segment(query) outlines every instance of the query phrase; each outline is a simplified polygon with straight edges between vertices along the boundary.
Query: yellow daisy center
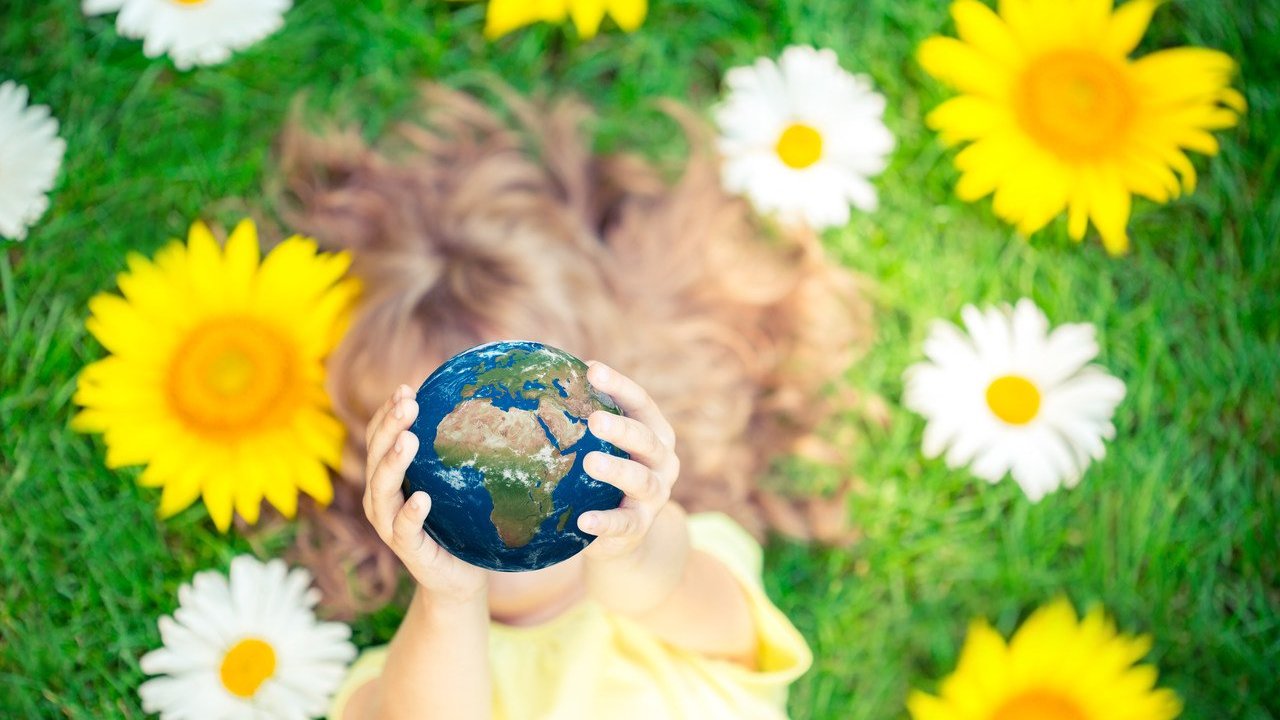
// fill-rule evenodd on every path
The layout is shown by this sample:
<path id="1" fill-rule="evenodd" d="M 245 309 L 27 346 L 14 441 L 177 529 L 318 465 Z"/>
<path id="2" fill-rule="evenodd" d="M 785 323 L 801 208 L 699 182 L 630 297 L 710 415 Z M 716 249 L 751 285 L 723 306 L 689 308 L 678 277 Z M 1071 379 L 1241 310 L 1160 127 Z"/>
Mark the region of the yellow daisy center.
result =
<path id="1" fill-rule="evenodd" d="M 986 400 L 993 413 L 1004 422 L 1015 425 L 1025 424 L 1036 418 L 1041 402 L 1041 395 L 1035 384 L 1023 377 L 1015 375 L 1005 375 L 991 382 L 986 391 Z"/>
<path id="2" fill-rule="evenodd" d="M 1118 63 L 1097 53 L 1083 50 L 1065 49 L 1045 54 L 1033 60 L 1022 74 L 1015 86 L 1014 102 L 1017 118 L 1027 133 L 1046 149 L 1064 159 L 1078 161 L 1114 155 L 1126 139 L 1135 111 L 1135 91 Z"/>
<path id="3" fill-rule="evenodd" d="M 198 5 L 207 2 L 207 0 L 171 0 L 175 3 L 181 5 Z"/>
<path id="4" fill-rule="evenodd" d="M 991 720 L 1088 720 L 1086 715 L 1073 700 L 1049 691 L 1033 690 L 1017 696 L 1005 703 L 996 711 Z"/>
<path id="5" fill-rule="evenodd" d="M 262 427 L 277 412 L 292 405 L 290 399 L 300 382 L 296 349 L 277 329 L 259 319 L 247 316 L 226 316 L 211 319 L 194 328 L 180 344 L 169 367 L 168 398 L 174 412 L 196 431 L 220 438 L 234 437 Z"/>
<path id="6" fill-rule="evenodd" d="M 776 151 L 779 157 L 785 165 L 797 170 L 804 169 L 813 165 L 821 158 L 823 147 L 823 139 L 821 134 L 811 126 L 800 123 L 793 123 L 782 132 L 776 144 Z"/>
<path id="7" fill-rule="evenodd" d="M 223 659 L 220 669 L 220 679 L 225 688 L 232 694 L 242 698 L 251 698 L 263 683 L 274 675 L 276 666 L 276 655 L 271 645 L 259 639 L 247 638 L 240 641 L 229 649 Z"/>

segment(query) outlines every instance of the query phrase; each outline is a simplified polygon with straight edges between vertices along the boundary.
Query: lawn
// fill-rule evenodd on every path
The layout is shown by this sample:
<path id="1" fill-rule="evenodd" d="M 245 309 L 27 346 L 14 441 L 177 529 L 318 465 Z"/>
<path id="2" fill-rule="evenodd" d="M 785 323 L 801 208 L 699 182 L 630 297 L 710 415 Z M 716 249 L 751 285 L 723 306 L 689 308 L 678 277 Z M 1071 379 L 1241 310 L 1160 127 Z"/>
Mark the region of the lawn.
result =
<path id="1" fill-rule="evenodd" d="M 812 644 L 818 660 L 791 693 L 794 717 L 851 720 L 901 718 L 910 688 L 932 689 L 954 667 L 970 618 L 987 617 L 1007 634 L 1036 606 L 1064 594 L 1082 608 L 1102 603 L 1126 631 L 1150 633 L 1162 684 L 1179 692 L 1191 720 L 1280 718 L 1280 184 L 1280 5 L 1273 0 L 1173 0 L 1162 7 L 1139 52 L 1189 43 L 1217 48 L 1239 59 L 1249 110 L 1239 128 L 1221 133 L 1222 154 L 1196 162 L 1202 178 L 1197 192 L 1168 206 L 1136 203 L 1129 257 L 1108 258 L 1094 237 L 1076 246 L 1060 220 L 1028 242 L 993 218 L 989 201 L 967 206 L 954 198 L 951 157 L 921 120 L 946 95 L 912 59 L 919 40 L 952 28 L 943 3 L 932 0 L 655 0 L 645 27 L 630 37 L 611 30 L 585 45 L 558 28 L 538 27 L 491 44 L 480 37 L 484 5 L 430 0 L 304 0 L 288 13 L 284 30 L 220 67 L 181 74 L 115 34 L 110 18 L 85 19 L 74 0 L 5 0 L 0 11 L 0 79 L 22 82 L 60 121 L 68 152 L 49 212 L 24 242 L 0 250 L 0 717 L 140 718 L 138 656 L 159 643 L 155 617 L 174 609 L 176 588 L 199 568 L 224 567 L 235 553 L 280 554 L 291 544 L 290 527 L 221 537 L 198 506 L 163 524 L 154 515 L 158 492 L 136 487 L 133 473 L 105 470 L 101 441 L 68 430 L 76 373 L 104 352 L 83 329 L 88 297 L 111 287 L 129 249 L 149 254 L 199 216 L 228 225 L 246 212 L 273 213 L 260 199 L 273 178 L 272 145 L 294 98 L 304 91 L 312 114 L 361 122 L 371 137 L 409 110 L 418 77 L 469 87 L 493 74 L 521 90 L 576 91 L 599 108 L 601 145 L 675 157 L 675 128 L 650 101 L 671 95 L 704 109 L 716 98 L 722 71 L 797 42 L 832 47 L 849 70 L 869 73 L 890 102 L 886 122 L 900 140 L 890 167 L 877 181 L 882 207 L 825 236 L 828 252 L 874 281 L 878 342 L 849 374 L 848 382 L 887 401 L 888 423 L 841 420 L 858 443 L 848 471 L 863 479 L 850 508 L 865 537 L 850 550 L 826 550 L 775 541 L 768 551 L 767 586 Z M 930 318 L 957 318 L 961 305 L 1032 297 L 1055 322 L 1095 322 L 1106 367 L 1129 387 L 1106 459 L 1090 468 L 1081 486 L 1030 505 L 1011 481 L 992 487 L 919 454 L 922 421 L 901 408 L 902 370 L 916 359 Z M 354 624 L 359 644 L 383 641 L 395 630 L 397 611 L 391 608 Z M 790 467 L 779 482 L 812 483 L 813 472 Z"/>

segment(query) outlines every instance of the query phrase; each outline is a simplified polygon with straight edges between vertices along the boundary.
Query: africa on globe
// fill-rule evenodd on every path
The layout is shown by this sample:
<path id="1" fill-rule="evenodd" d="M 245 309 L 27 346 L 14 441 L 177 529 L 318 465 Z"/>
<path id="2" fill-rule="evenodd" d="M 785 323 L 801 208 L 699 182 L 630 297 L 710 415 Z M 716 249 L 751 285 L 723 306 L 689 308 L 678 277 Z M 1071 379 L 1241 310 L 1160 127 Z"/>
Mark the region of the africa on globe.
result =
<path id="1" fill-rule="evenodd" d="M 423 490 L 432 498 L 432 508 L 423 526 L 428 534 L 453 555 L 476 566 L 502 571 L 525 571 L 543 568 L 569 558 L 587 546 L 595 537 L 578 529 L 577 518 L 582 512 L 617 508 L 623 492 L 586 475 L 582 459 L 594 449 L 623 458 L 626 454 L 594 436 L 587 427 L 588 416 L 599 409 L 621 415 L 614 401 L 588 384 L 586 364 L 567 352 L 535 342 L 511 341 L 485 344 L 456 355 L 433 372 L 417 391 L 418 415 L 410 429 L 420 439 L 418 452 L 407 470 L 403 490 L 406 497 Z"/>

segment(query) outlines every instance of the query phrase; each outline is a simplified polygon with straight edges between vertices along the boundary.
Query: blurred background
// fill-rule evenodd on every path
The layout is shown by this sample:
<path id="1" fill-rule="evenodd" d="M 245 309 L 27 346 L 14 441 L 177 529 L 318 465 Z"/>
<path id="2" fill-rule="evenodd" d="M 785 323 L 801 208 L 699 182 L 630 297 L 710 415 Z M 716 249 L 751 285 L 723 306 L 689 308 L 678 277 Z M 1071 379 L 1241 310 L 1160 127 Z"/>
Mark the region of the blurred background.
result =
<path id="1" fill-rule="evenodd" d="M 970 618 L 986 617 L 1007 636 L 1033 607 L 1065 594 L 1081 609 L 1102 603 L 1124 631 L 1151 634 L 1161 682 L 1185 698 L 1187 718 L 1261 720 L 1280 718 L 1280 233 L 1280 4 L 1271 0 L 1172 0 L 1160 8 L 1138 52 L 1180 45 L 1215 47 L 1237 59 L 1249 108 L 1237 128 L 1217 133 L 1222 153 L 1195 161 L 1202 178 L 1197 192 L 1163 207 L 1136 202 L 1130 256 L 1111 259 L 1095 240 L 1071 243 L 1061 219 L 1028 242 L 993 217 L 989 202 L 958 202 L 951 156 L 922 119 L 948 95 L 913 59 L 921 39 L 954 30 L 944 3 L 927 0 L 655 0 L 643 27 L 629 35 L 610 27 L 587 43 L 560 26 L 538 24 L 491 43 L 483 37 L 484 3 L 431 0 L 299 0 L 280 31 L 221 65 L 183 73 L 116 34 L 112 17 L 86 17 L 75 0 L 0 0 L 0 79 L 22 83 L 58 118 L 68 151 L 47 213 L 24 242 L 0 244 L 0 718 L 140 718 L 138 656 L 160 642 L 154 618 L 173 610 L 177 585 L 240 552 L 279 556 L 292 543 L 292 524 L 220 536 L 199 505 L 163 524 L 155 516 L 154 491 L 135 486 L 136 472 L 104 469 L 100 439 L 68 430 L 76 373 L 104 351 L 84 330 L 88 297 L 113 287 L 127 250 L 150 254 L 199 216 L 228 227 L 243 215 L 278 217 L 261 199 L 274 178 L 273 145 L 295 99 L 313 116 L 357 123 L 371 139 L 412 110 L 418 78 L 469 89 L 492 75 L 524 92 L 577 92 L 598 109 L 600 150 L 635 149 L 656 158 L 682 156 L 681 134 L 652 101 L 674 97 L 705 113 L 720 95 L 723 72 L 798 42 L 835 49 L 847 71 L 869 74 L 889 102 L 885 121 L 899 141 L 887 170 L 876 179 L 881 208 L 823 236 L 828 253 L 871 280 L 878 330 L 875 346 L 848 374 L 849 387 L 884 398 L 883 423 L 851 414 L 833 431 L 857 449 L 846 468 L 786 460 L 769 481 L 816 492 L 849 475 L 859 479 L 849 508 L 862 539 L 848 549 L 822 549 L 777 540 L 768 547 L 766 581 L 770 593 L 812 644 L 817 663 L 792 690 L 793 717 L 865 720 L 905 717 L 904 701 L 911 688 L 931 689 L 954 668 Z M 993 487 L 920 456 L 921 419 L 901 408 L 902 370 L 918 359 L 929 319 L 956 317 L 962 304 L 1013 300 L 1029 296 L 1055 320 L 1097 324 L 1102 364 L 1128 386 L 1106 459 L 1090 468 L 1079 488 L 1030 505 L 1011 481 Z M 352 624 L 359 646 L 385 641 L 397 626 L 403 606 L 392 606 Z"/>

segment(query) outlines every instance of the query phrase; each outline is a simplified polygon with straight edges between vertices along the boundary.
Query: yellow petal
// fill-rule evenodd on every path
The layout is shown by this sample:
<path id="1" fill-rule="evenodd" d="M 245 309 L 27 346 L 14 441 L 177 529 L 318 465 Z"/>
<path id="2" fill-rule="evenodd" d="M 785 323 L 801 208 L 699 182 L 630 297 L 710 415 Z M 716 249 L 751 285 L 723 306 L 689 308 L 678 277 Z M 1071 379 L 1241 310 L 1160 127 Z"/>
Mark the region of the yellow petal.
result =
<path id="1" fill-rule="evenodd" d="M 209 229 L 202 221 L 195 221 L 189 231 L 187 246 L 188 281 L 197 301 L 206 307 L 222 307 L 225 296 L 222 279 L 225 275 L 222 251 Z"/>
<path id="2" fill-rule="evenodd" d="M 73 416 L 69 424 L 70 428 L 74 431 L 82 433 L 99 433 L 109 427 L 112 415 L 98 410 L 88 409 L 80 411 Z"/>
<path id="3" fill-rule="evenodd" d="M 1244 113 L 1247 109 L 1247 102 L 1245 96 L 1241 93 L 1233 88 L 1224 88 L 1220 94 L 1218 100 L 1239 113 Z"/>
<path id="4" fill-rule="evenodd" d="M 300 458 L 294 462 L 297 471 L 298 488 L 309 495 L 320 505 L 327 505 L 333 500 L 333 489 L 329 473 L 323 464 L 313 461 Z"/>
<path id="5" fill-rule="evenodd" d="M 288 239 L 268 253 L 257 276 L 254 291 L 255 307 L 270 308 L 289 316 L 289 309 L 296 308 L 299 315 L 309 311 L 316 299 L 340 279 L 351 265 L 350 253 L 318 253 L 314 240 L 297 236 Z"/>
<path id="6" fill-rule="evenodd" d="M 594 37 L 597 32 L 605 14 L 604 0 L 571 0 L 569 14 L 581 38 L 586 39 Z"/>
<path id="7" fill-rule="evenodd" d="M 233 488 L 234 504 L 237 513 L 250 525 L 256 524 L 259 518 L 261 502 L 263 498 L 265 481 L 261 467 L 252 456 L 242 457 L 238 465 L 239 471 Z"/>
<path id="8" fill-rule="evenodd" d="M 1016 182 L 1015 164 L 1019 160 L 1018 145 L 1012 141 L 1011 136 L 992 135 L 973 143 L 958 154 L 955 160 L 955 166 L 962 172 L 962 176 L 956 188 L 957 195 L 962 201 L 973 202 L 993 192 L 1013 176 L 1012 181 Z"/>
<path id="9" fill-rule="evenodd" d="M 1075 37 L 1082 43 L 1094 44 L 1104 34 L 1112 16 L 1113 0 L 1075 0 L 1074 7 L 1064 7 L 1066 16 L 1070 18 L 1072 27 L 1075 32 Z M 1069 6 L 1069 3 L 1055 2 L 1060 6 Z"/>
<path id="10" fill-rule="evenodd" d="M 1128 56 L 1139 44 L 1148 27 L 1159 0 L 1128 0 L 1111 16 L 1102 45 L 1103 49 L 1122 57 Z"/>
<path id="11" fill-rule="evenodd" d="M 927 72 L 939 80 L 960 90 L 993 99 L 1002 100 L 1008 96 L 1012 77 L 1009 69 L 959 40 L 945 37 L 930 37 L 920 45 L 917 54 L 918 61 Z"/>
<path id="12" fill-rule="evenodd" d="M 163 519 L 170 517 L 187 508 L 200 496 L 201 488 L 200 476 L 197 468 L 189 467 L 183 472 L 168 479 L 164 487 L 158 509 L 158 515 Z"/>
<path id="13" fill-rule="evenodd" d="M 1123 159 L 1119 166 L 1123 182 L 1131 191 L 1158 203 L 1164 203 L 1180 194 L 1181 188 L 1177 178 L 1168 165 L 1146 155 L 1131 154 Z"/>
<path id="14" fill-rule="evenodd" d="M 976 620 L 970 624 L 964 647 L 957 665 L 957 672 L 966 671 L 984 670 L 1002 665 L 1005 661 L 1008 649 L 1002 637 L 992 627 L 982 620 Z"/>
<path id="15" fill-rule="evenodd" d="M 485 36 L 489 39 L 496 39 L 514 30 L 540 21 L 561 22 L 566 18 L 568 9 L 565 0 L 490 0 L 486 14 Z"/>
<path id="16" fill-rule="evenodd" d="M 339 343 L 349 327 L 352 311 L 361 292 L 361 284 L 356 278 L 348 278 L 341 281 L 317 300 L 312 302 L 307 313 L 300 317 L 292 329 L 304 357 L 318 359 L 327 356 Z"/>
<path id="17" fill-rule="evenodd" d="M 135 253 L 130 253 L 126 260 L 130 271 L 117 275 L 117 283 L 123 296 L 144 316 L 150 320 L 153 328 L 176 331 L 190 326 L 192 316 L 188 304 L 183 301 L 188 291 L 186 287 L 177 285 L 155 264 Z"/>
<path id="18" fill-rule="evenodd" d="M 1023 180 L 1016 186 L 1020 188 L 1016 201 L 1019 207 L 1015 222 L 1020 233 L 1029 237 L 1040 230 L 1063 211 L 1067 204 L 1071 175 L 1059 164 L 1048 160 L 1040 153 L 1028 153 L 1025 160 Z"/>
<path id="19" fill-rule="evenodd" d="M 296 515 L 297 503 L 297 488 L 294 477 L 296 470 L 273 456 L 265 456 L 261 458 L 266 475 L 264 479 L 264 492 L 266 500 L 270 503 L 287 518 L 291 519 Z"/>
<path id="20" fill-rule="evenodd" d="M 148 465 L 139 476 L 139 484 L 144 487 L 157 487 L 165 485 L 183 474 L 190 466 L 190 459 L 194 453 L 193 442 L 179 434 L 175 434 L 174 439 L 170 441 L 169 445 L 157 452 Z"/>
<path id="21" fill-rule="evenodd" d="M 984 4 L 975 0 L 956 0 L 949 9 L 956 23 L 958 36 L 964 41 L 998 62 L 1008 65 L 1020 65 L 1024 58 L 1023 53 L 1003 20 Z"/>
<path id="22" fill-rule="evenodd" d="M 1070 238 L 1078 242 L 1083 240 L 1087 230 L 1088 216 L 1088 209 L 1087 194 L 1081 190 L 1076 190 L 1068 206 L 1068 233 Z"/>
<path id="23" fill-rule="evenodd" d="M 149 418 L 147 422 L 138 422 L 136 415 L 133 422 L 116 422 L 104 432 L 104 440 L 107 445 L 106 465 L 112 469 L 134 465 L 148 464 L 173 441 L 174 432 L 171 424 L 165 423 L 163 419 Z"/>
<path id="24" fill-rule="evenodd" d="M 157 333 L 153 324 L 131 304 L 119 296 L 101 292 L 89 301 L 91 316 L 86 322 L 86 329 L 110 352 L 150 366 L 158 366 L 164 362 L 172 345 L 172 333 Z"/>
<path id="25" fill-rule="evenodd" d="M 104 464 L 110 469 L 118 469 L 138 465 L 144 465 L 148 463 L 154 454 L 154 449 L 148 444 L 144 442 L 138 442 L 131 428 L 123 428 L 113 425 L 104 434 L 104 441 L 107 446 Z"/>
<path id="26" fill-rule="evenodd" d="M 610 15 L 622 30 L 632 33 L 642 25 L 647 14 L 647 0 L 613 0 L 607 4 Z"/>
<path id="27" fill-rule="evenodd" d="M 979 139 L 995 133 L 1007 132 L 1014 120 L 1008 109 L 982 97 L 971 95 L 961 95 L 948 100 L 928 114 L 926 124 L 939 132 L 944 144 L 953 145 L 960 142 Z"/>
<path id="28" fill-rule="evenodd" d="M 1131 198 L 1129 192 L 1123 185 L 1114 171 L 1103 170 L 1096 173 L 1089 187 L 1090 216 L 1102 239 L 1104 246 L 1111 255 L 1118 256 L 1127 252 L 1129 243 L 1126 229 L 1131 209 Z"/>
<path id="29" fill-rule="evenodd" d="M 1236 71 L 1236 63 L 1230 56 L 1215 50 L 1193 47 L 1180 47 L 1153 52 L 1133 61 L 1130 66 L 1134 78 L 1146 103 L 1155 107 L 1171 105 L 1180 106 L 1189 103 L 1210 103 L 1218 101 Z"/>
<path id="30" fill-rule="evenodd" d="M 1008 3 L 1011 7 L 1019 7 L 1007 14 L 1002 3 L 1001 17 L 1005 19 L 1012 33 L 1024 49 L 1051 50 L 1089 40 L 1090 16 L 1097 14 L 1088 12 L 1088 7 L 1094 0 L 1066 2 L 1059 0 L 1044 1 L 1040 0 L 1027 0 L 1026 2 Z"/>
<path id="31" fill-rule="evenodd" d="M 1066 205 L 1070 183 L 1070 174 L 1053 156 L 1033 146 L 1010 142 L 1006 157 L 1001 162 L 1012 169 L 1003 178 L 994 194 L 993 209 L 998 216 L 1016 226 L 1022 235 L 1031 236 L 1061 212 Z"/>
<path id="32" fill-rule="evenodd" d="M 237 308 L 242 308 L 250 301 L 254 277 L 258 269 L 260 251 L 256 227 L 251 220 L 245 219 L 239 223 L 228 239 L 225 248 L 225 275 L 224 282 L 229 302 Z"/>
<path id="33" fill-rule="evenodd" d="M 999 0 L 997 7 L 998 14 L 1007 26 L 1013 39 L 1025 50 L 1036 49 L 1041 46 L 1039 35 L 1032 13 L 1026 0 Z"/>
<path id="34" fill-rule="evenodd" d="M 336 469 L 341 461 L 341 452 L 345 436 L 345 429 L 342 424 L 330 415 L 312 408 L 305 408 L 298 411 L 293 420 L 293 436 L 290 441 L 298 444 L 314 457 Z"/>
<path id="35" fill-rule="evenodd" d="M 956 720 L 956 716 L 950 705 L 937 698 L 918 691 L 913 691 L 907 699 L 907 708 L 913 720 Z"/>
<path id="36" fill-rule="evenodd" d="M 229 468 L 223 467 L 215 470 L 205 482 L 202 491 L 204 503 L 215 525 L 220 532 L 225 532 L 230 528 L 233 512 L 233 500 L 232 479 L 228 476 Z"/>

